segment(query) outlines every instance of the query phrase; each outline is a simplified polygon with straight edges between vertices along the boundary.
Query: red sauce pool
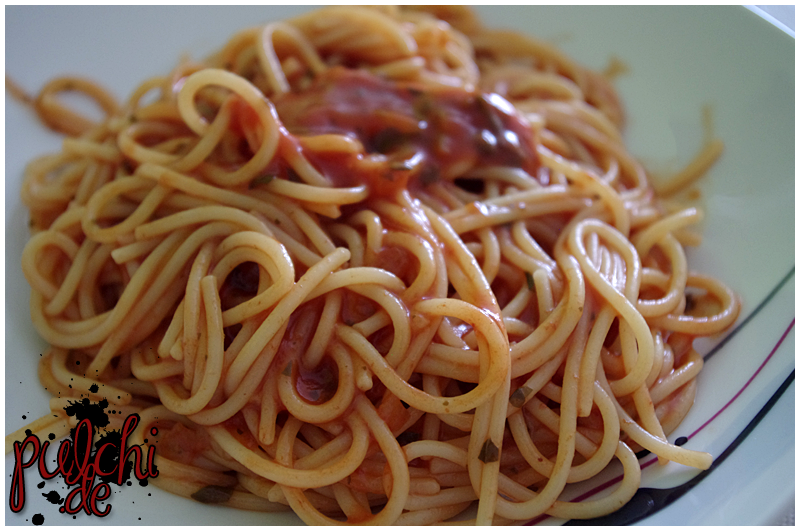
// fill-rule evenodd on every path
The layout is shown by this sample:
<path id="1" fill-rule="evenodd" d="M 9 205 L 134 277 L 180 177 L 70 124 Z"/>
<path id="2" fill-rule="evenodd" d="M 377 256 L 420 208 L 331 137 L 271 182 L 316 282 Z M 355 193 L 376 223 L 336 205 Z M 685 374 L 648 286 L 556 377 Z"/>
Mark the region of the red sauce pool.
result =
<path id="1" fill-rule="evenodd" d="M 347 187 L 367 183 L 374 194 L 389 195 L 405 188 L 413 189 L 443 179 L 451 179 L 470 167 L 499 166 L 521 168 L 534 175 L 538 165 L 529 124 L 506 100 L 495 94 L 486 94 L 449 87 L 422 90 L 418 84 L 393 82 L 363 71 L 335 67 L 322 74 L 307 91 L 284 95 L 273 102 L 285 127 L 295 135 L 341 134 L 360 140 L 367 153 L 385 155 L 385 165 L 360 165 L 352 155 L 321 153 L 305 154 L 337 186 Z"/>
<path id="2" fill-rule="evenodd" d="M 338 388 L 338 367 L 332 359 L 326 356 L 320 362 L 314 369 L 307 369 L 300 363 L 296 375 L 295 385 L 298 393 L 302 398 L 312 404 L 323 404 L 332 398 L 335 394 Z"/>

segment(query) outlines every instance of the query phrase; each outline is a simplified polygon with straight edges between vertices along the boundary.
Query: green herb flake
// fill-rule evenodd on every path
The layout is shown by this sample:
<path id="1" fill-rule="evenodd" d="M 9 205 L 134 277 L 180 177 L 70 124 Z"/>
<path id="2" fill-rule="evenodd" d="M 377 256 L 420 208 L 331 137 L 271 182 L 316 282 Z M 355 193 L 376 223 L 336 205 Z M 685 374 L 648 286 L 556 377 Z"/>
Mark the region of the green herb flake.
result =
<path id="1" fill-rule="evenodd" d="M 527 398 L 531 393 L 532 389 L 526 386 L 522 386 L 516 390 L 511 395 L 509 401 L 512 406 L 516 408 L 520 408 L 524 405 Z"/>
<path id="2" fill-rule="evenodd" d="M 290 361 L 286 366 L 282 372 L 283 375 L 286 376 L 291 376 L 292 372 L 292 362 Z"/>
<path id="3" fill-rule="evenodd" d="M 202 101 L 197 103 L 197 110 L 200 115 L 206 120 L 211 121 L 214 117 L 216 113 L 213 107 L 208 103 Z"/>
<path id="4" fill-rule="evenodd" d="M 230 500 L 234 489 L 231 487 L 212 485 L 203 487 L 195 493 L 191 494 L 191 498 L 205 504 L 217 504 L 224 503 Z"/>
<path id="5" fill-rule="evenodd" d="M 497 462 L 499 459 L 499 448 L 491 439 L 487 439 L 487 440 L 481 448 L 478 457 L 479 460 L 486 464 Z"/>
<path id="6" fill-rule="evenodd" d="M 527 283 L 528 289 L 532 291 L 536 288 L 535 287 L 533 276 L 531 272 L 525 272 L 525 275 Z"/>
<path id="7" fill-rule="evenodd" d="M 407 139 L 405 135 L 397 129 L 393 127 L 389 127 L 377 133 L 372 140 L 372 145 L 377 152 L 382 154 L 386 154 L 398 148 L 406 143 Z"/>
<path id="8" fill-rule="evenodd" d="M 263 174 L 256 177 L 250 182 L 249 187 L 251 190 L 259 186 L 268 184 L 275 178 L 275 174 Z"/>
<path id="9" fill-rule="evenodd" d="M 415 117 L 419 120 L 427 120 L 429 119 L 434 108 L 434 105 L 430 97 L 423 93 L 422 92 L 419 96 L 415 97 L 412 106 Z"/>
<path id="10" fill-rule="evenodd" d="M 504 130 L 505 129 L 501 119 L 497 113 L 497 109 L 492 103 L 487 95 L 482 94 L 476 98 L 476 103 L 479 111 L 489 123 L 489 131 L 495 135 L 496 137 L 501 136 Z"/>
<path id="11" fill-rule="evenodd" d="M 389 169 L 395 171 L 410 171 L 412 168 L 409 161 L 397 161 L 389 164 Z"/>

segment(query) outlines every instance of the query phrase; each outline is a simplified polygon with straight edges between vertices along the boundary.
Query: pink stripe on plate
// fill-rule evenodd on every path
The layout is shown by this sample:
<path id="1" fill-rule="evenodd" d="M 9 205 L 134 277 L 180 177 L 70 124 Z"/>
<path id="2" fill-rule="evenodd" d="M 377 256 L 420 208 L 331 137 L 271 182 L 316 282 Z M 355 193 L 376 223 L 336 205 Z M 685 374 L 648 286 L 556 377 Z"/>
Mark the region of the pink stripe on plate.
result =
<path id="1" fill-rule="evenodd" d="M 750 384 L 761 371 L 767 363 L 772 357 L 783 342 L 795 324 L 795 319 L 793 318 L 791 322 L 778 341 L 772 349 L 766 358 L 744 385 L 726 404 L 709 419 L 687 437 L 689 440 L 702 430 L 711 422 L 733 403 Z"/>

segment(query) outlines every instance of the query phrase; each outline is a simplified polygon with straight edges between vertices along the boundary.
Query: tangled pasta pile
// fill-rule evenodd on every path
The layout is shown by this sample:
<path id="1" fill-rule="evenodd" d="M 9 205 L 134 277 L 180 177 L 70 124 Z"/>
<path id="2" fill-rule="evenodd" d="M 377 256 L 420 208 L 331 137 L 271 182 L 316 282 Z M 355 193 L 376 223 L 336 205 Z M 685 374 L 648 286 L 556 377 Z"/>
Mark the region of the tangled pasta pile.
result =
<path id="1" fill-rule="evenodd" d="M 31 314 L 38 332 L 52 345 L 40 362 L 40 380 L 53 395 L 52 414 L 33 424 L 35 433 L 68 432 L 64 404 L 80 395 L 110 401 L 114 429 L 132 412 L 142 417 L 137 444 L 156 444 L 159 488 L 205 502 L 263 511 L 292 510 L 307 523 L 423 524 L 447 521 L 474 504 L 472 522 L 506 524 L 547 514 L 563 518 L 588 518 L 613 512 L 634 496 L 641 476 L 635 452 L 645 448 L 665 460 L 707 469 L 710 455 L 673 446 L 665 438 L 691 408 L 702 358 L 692 347 L 693 338 L 721 333 L 734 322 L 740 309 L 735 294 L 714 279 L 688 271 L 683 246 L 698 240 L 686 227 L 700 220 L 696 209 L 676 210 L 659 201 L 642 167 L 622 144 L 623 110 L 608 82 L 543 43 L 518 34 L 485 29 L 467 9 L 331 7 L 236 34 L 218 53 L 202 62 L 185 61 L 167 76 L 147 80 L 121 105 L 94 83 L 63 77 L 46 86 L 32 104 L 46 124 L 67 134 L 61 152 L 30 163 L 22 190 L 34 233 L 23 253 L 23 270 L 32 287 Z M 566 485 L 592 478 L 617 459 L 624 470 L 624 479 L 604 498 L 579 503 L 559 498 Z M 108 116 L 96 124 L 62 105 L 58 93 L 77 90 L 93 98 Z M 160 436 L 145 443 L 140 435 L 155 425 Z"/>

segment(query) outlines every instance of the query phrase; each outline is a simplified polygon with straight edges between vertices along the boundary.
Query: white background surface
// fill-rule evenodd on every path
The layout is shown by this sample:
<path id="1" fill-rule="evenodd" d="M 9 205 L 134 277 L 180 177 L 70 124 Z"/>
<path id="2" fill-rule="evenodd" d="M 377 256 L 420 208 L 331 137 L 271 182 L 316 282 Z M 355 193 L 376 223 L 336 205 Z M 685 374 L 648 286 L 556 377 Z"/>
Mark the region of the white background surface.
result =
<path id="1" fill-rule="evenodd" d="M 753 9 L 762 11 L 792 31 L 795 31 L 795 5 L 764 5 L 762 6 L 752 6 Z"/>

